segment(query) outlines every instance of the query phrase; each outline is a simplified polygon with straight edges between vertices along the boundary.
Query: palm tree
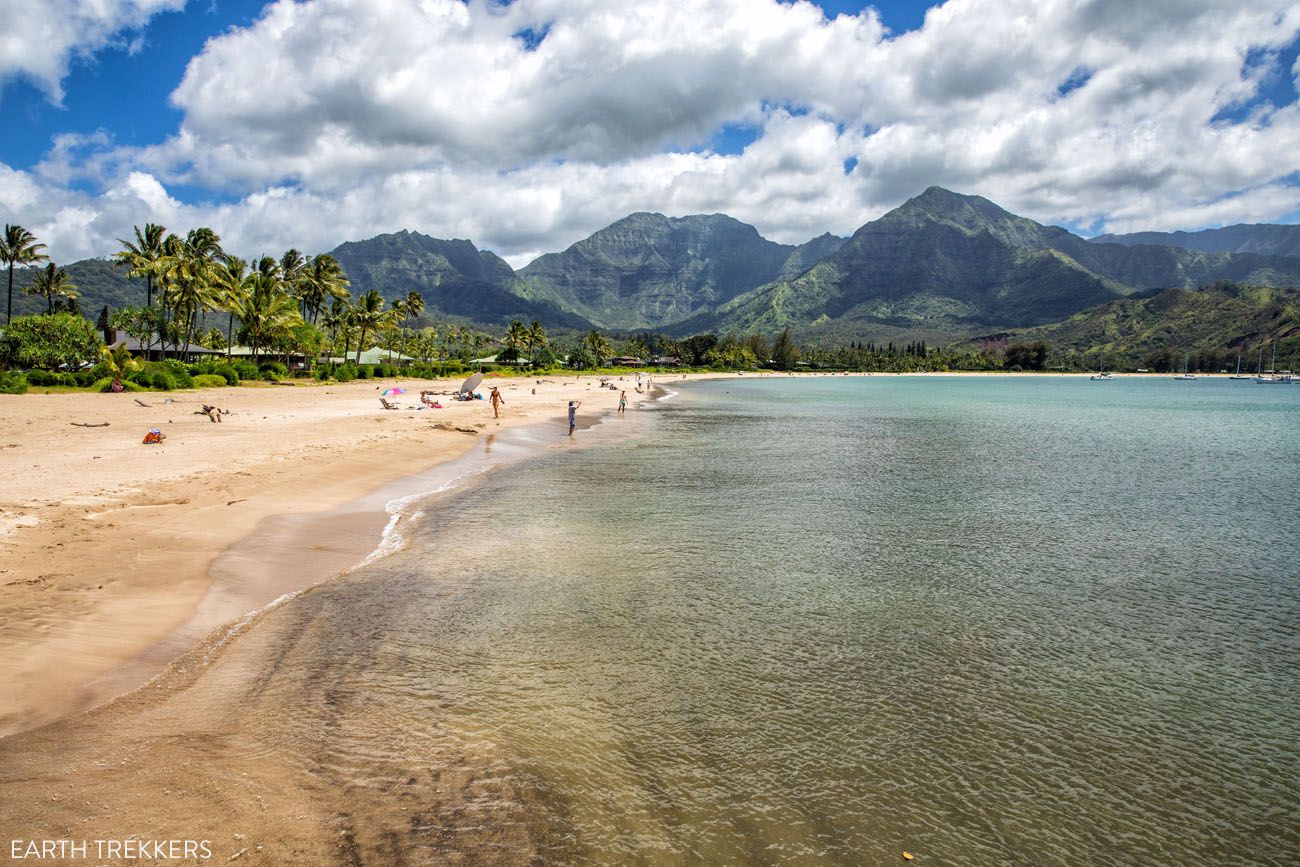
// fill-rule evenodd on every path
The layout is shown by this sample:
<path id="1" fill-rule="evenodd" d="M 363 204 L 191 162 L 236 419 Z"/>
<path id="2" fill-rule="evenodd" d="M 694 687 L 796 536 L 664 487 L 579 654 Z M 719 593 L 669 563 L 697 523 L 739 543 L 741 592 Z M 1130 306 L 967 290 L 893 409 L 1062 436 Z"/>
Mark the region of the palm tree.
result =
<path id="1" fill-rule="evenodd" d="M 247 290 L 242 296 L 235 312 L 249 338 L 255 363 L 258 356 L 258 349 L 270 340 L 301 321 L 295 300 L 285 292 L 280 281 L 260 272 L 255 272 L 247 278 L 244 284 Z"/>
<path id="2" fill-rule="evenodd" d="M 322 324 L 330 330 L 330 344 L 331 360 L 335 351 L 335 345 L 338 332 L 348 326 L 349 320 L 349 304 L 342 299 L 336 298 L 332 303 L 330 311 L 326 313 Z M 346 358 L 347 350 L 346 346 L 342 357 Z"/>
<path id="3" fill-rule="evenodd" d="M 383 310 L 384 300 L 376 290 L 368 290 L 357 302 L 353 307 L 351 313 L 351 322 L 361 330 L 356 355 L 356 363 L 360 365 L 360 357 L 364 347 L 366 334 L 381 329 L 390 317 L 391 311 Z"/>
<path id="4" fill-rule="evenodd" d="M 50 262 L 45 269 L 39 272 L 31 285 L 25 287 L 24 291 L 29 294 L 40 295 L 47 300 L 47 315 L 54 313 L 55 298 L 65 298 L 70 299 L 78 297 L 74 284 L 66 271 Z"/>
<path id="5" fill-rule="evenodd" d="M 12 321 L 13 272 L 15 264 L 27 265 L 47 260 L 48 256 L 39 252 L 46 245 L 36 242 L 36 237 L 19 225 L 10 225 L 6 224 L 3 237 L 0 241 L 0 260 L 8 265 L 8 294 L 6 326 Z"/>
<path id="6" fill-rule="evenodd" d="M 520 320 L 515 320 L 510 323 L 505 333 L 503 342 L 511 361 L 517 360 L 519 353 L 519 349 L 527 343 L 529 332 Z"/>
<path id="7" fill-rule="evenodd" d="M 406 318 L 418 318 L 425 308 L 425 302 L 421 294 L 415 291 L 410 291 L 407 296 L 404 303 L 404 309 Z"/>
<path id="8" fill-rule="evenodd" d="M 534 320 L 529 327 L 527 343 L 530 350 L 530 362 L 532 366 L 536 366 L 538 352 L 548 344 L 548 337 L 546 331 L 539 321 Z"/>
<path id="9" fill-rule="evenodd" d="M 300 297 L 303 303 L 305 314 L 310 314 L 309 322 L 315 323 L 327 299 L 346 299 L 349 295 L 348 289 L 349 281 L 336 259 L 328 254 L 319 254 L 312 259 L 302 271 Z"/>
<path id="10" fill-rule="evenodd" d="M 247 263 L 237 256 L 227 255 L 222 265 L 215 270 L 213 277 L 211 302 L 214 308 L 228 314 L 228 324 L 225 340 L 228 361 L 231 355 L 231 346 L 233 339 L 233 322 L 238 310 L 242 309 L 248 290 L 246 286 L 247 276 Z"/>
<path id="11" fill-rule="evenodd" d="M 221 249 L 219 237 L 210 228 L 202 227 L 189 231 L 184 241 L 168 250 L 165 265 L 170 284 L 169 300 L 174 311 L 174 320 L 183 322 L 181 334 L 184 339 L 184 355 L 188 353 L 198 316 L 212 301 L 212 286 L 217 276 L 219 261 L 224 255 Z"/>
<path id="12" fill-rule="evenodd" d="M 592 330 L 583 338 L 583 342 L 595 357 L 597 366 L 601 365 L 605 359 L 611 356 L 613 352 L 613 348 L 609 341 L 596 330 Z"/>
<path id="13" fill-rule="evenodd" d="M 137 278 L 144 275 L 147 282 L 146 306 L 152 306 L 153 288 L 154 277 L 159 273 L 160 265 L 164 255 L 164 240 L 166 229 L 158 224 L 147 223 L 142 234 L 140 227 L 134 227 L 136 240 L 134 244 L 118 238 L 124 249 L 114 254 L 113 258 L 129 268 L 128 276 Z"/>
<path id="14" fill-rule="evenodd" d="M 283 281 L 285 290 L 300 303 L 300 313 L 306 322 L 308 311 L 303 294 L 307 287 L 305 279 L 308 262 L 297 249 L 291 248 L 283 254 L 279 262 L 280 279 Z"/>
<path id="15" fill-rule="evenodd" d="M 184 241 L 172 232 L 163 239 L 163 254 L 160 258 L 158 265 L 160 311 L 159 327 L 160 349 L 165 356 L 167 349 L 169 324 L 168 319 L 168 311 L 181 265 L 184 261 Z"/>

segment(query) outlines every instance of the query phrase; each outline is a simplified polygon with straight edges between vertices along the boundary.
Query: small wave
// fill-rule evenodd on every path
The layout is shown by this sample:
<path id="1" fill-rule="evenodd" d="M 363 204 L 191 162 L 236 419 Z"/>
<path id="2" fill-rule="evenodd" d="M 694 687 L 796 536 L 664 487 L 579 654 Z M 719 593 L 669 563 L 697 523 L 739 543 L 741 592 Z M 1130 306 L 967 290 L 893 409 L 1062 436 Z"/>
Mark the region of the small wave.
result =
<path id="1" fill-rule="evenodd" d="M 390 518 L 381 534 L 379 543 L 369 554 L 356 564 L 356 568 L 363 567 L 400 549 L 405 539 L 398 527 L 404 517 L 414 519 L 423 513 L 418 510 L 410 513 L 405 511 L 412 504 L 457 488 L 471 477 L 482 474 L 489 469 L 490 464 L 467 471 L 430 490 L 418 492 L 390 500 L 384 507 Z"/>
<path id="2" fill-rule="evenodd" d="M 666 393 L 656 399 L 657 402 L 662 402 L 670 399 L 676 396 L 680 393 L 676 391 L 667 391 Z"/>

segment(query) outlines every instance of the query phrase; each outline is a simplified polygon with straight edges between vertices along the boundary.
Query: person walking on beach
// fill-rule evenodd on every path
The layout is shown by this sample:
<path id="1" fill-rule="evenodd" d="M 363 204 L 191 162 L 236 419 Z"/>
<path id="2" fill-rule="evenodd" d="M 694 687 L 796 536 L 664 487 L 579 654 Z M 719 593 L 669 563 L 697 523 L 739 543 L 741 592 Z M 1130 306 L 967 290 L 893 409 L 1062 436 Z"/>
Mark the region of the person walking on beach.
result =
<path id="1" fill-rule="evenodd" d="M 490 397 L 491 402 L 494 413 L 494 418 L 499 419 L 499 407 L 504 404 L 504 400 L 500 394 L 497 386 L 493 386 L 491 390 Z"/>
<path id="2" fill-rule="evenodd" d="M 621 415 L 625 414 L 627 403 L 627 397 L 626 390 L 622 390 L 620 396 L 618 407 L 618 414 Z"/>
<path id="3" fill-rule="evenodd" d="M 576 428 L 576 412 L 581 402 L 571 399 L 568 403 L 568 413 L 569 437 L 573 436 Z"/>

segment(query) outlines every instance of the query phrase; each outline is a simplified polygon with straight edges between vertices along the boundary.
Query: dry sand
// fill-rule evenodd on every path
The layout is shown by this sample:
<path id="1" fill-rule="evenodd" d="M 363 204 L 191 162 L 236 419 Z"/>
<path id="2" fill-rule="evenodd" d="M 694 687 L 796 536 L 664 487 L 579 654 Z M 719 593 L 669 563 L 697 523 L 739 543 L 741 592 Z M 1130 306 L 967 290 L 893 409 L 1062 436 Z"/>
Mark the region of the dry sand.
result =
<path id="1" fill-rule="evenodd" d="M 460 381 L 365 380 L 342 385 L 256 386 L 171 393 L 0 395 L 0 660 L 0 737 L 97 705 L 146 681 L 215 627 L 293 590 L 312 585 L 354 564 L 373 548 L 388 517 L 381 508 L 339 509 L 390 482 L 460 456 L 495 431 L 523 423 L 553 423 L 558 441 L 565 435 L 565 401 L 578 396 L 585 415 L 614 409 L 619 392 L 599 388 L 596 376 L 498 380 L 506 402 L 500 422 L 494 421 L 490 402 L 443 402 L 445 409 L 416 410 L 420 390 L 452 391 Z M 241 568 L 210 569 L 218 555 L 275 516 L 312 514 L 325 524 L 298 534 L 297 550 L 277 549 L 277 561 L 262 562 L 258 580 L 238 580 Z M 398 411 L 383 410 L 377 396 L 393 384 L 407 389 Z M 202 402 L 231 410 L 219 425 L 195 413 Z M 141 444 L 151 426 L 167 434 L 162 445 Z"/>

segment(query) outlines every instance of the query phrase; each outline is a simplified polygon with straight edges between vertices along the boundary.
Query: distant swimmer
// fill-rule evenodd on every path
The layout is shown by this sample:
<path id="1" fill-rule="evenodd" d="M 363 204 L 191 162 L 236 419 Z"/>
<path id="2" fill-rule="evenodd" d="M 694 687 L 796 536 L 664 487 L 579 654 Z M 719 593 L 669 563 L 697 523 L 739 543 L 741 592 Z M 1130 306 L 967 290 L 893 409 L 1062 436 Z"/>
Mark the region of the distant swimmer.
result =
<path id="1" fill-rule="evenodd" d="M 581 402 L 573 400 L 568 401 L 568 413 L 569 437 L 574 434 L 576 427 L 576 412 Z"/>
<path id="2" fill-rule="evenodd" d="M 621 391 L 618 407 L 618 413 L 621 415 L 625 413 L 627 402 L 627 397 L 626 390 Z"/>
<path id="3" fill-rule="evenodd" d="M 494 413 L 494 418 L 499 418 L 499 409 L 501 405 L 504 405 L 504 400 L 500 394 L 497 386 L 493 386 L 491 390 L 490 397 L 491 402 Z"/>

